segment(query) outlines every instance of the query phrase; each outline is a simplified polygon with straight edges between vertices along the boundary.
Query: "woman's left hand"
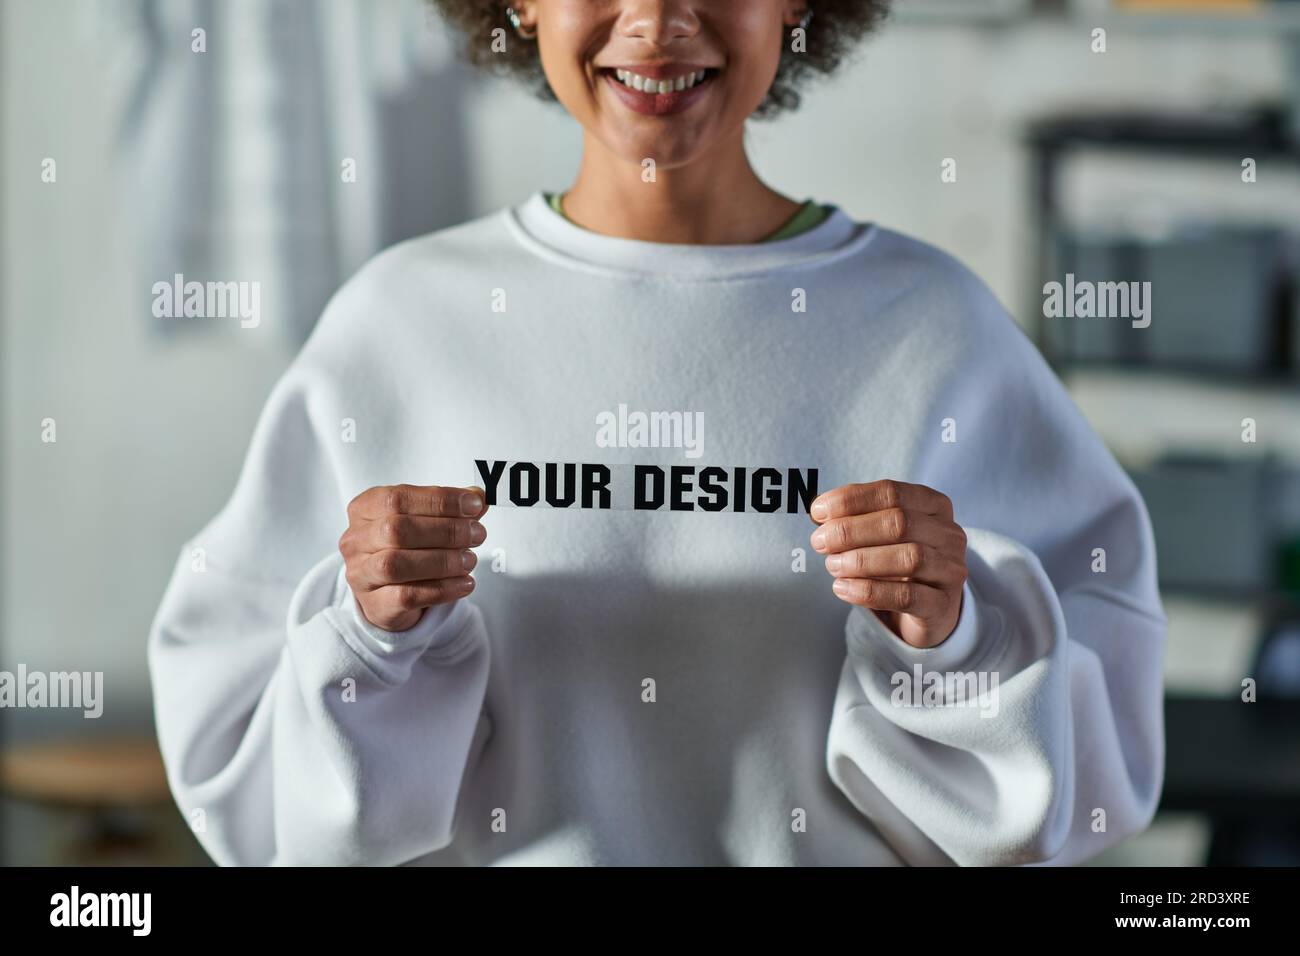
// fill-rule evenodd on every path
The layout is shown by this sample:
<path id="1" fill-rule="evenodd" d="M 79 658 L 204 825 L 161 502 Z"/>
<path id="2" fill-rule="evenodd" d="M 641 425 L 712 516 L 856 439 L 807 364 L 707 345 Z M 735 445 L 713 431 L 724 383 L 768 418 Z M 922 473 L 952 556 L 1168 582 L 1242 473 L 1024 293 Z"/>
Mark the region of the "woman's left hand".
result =
<path id="1" fill-rule="evenodd" d="M 834 577 L 833 593 L 848 603 L 871 609 L 896 634 L 914 648 L 930 648 L 943 642 L 953 631 L 960 617 L 964 584 L 967 576 L 965 531 L 953 520 L 953 504 L 947 496 L 924 485 L 885 479 L 863 484 L 848 484 L 823 493 L 811 502 L 810 515 L 819 526 L 811 535 L 812 548 L 826 555 L 826 568 Z"/>

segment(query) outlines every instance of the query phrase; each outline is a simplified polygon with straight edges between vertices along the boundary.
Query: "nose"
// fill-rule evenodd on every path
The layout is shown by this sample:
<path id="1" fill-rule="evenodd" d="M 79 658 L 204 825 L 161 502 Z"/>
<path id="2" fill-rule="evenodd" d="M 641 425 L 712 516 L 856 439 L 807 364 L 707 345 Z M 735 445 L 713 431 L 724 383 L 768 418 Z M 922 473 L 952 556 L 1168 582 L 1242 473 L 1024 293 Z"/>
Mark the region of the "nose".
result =
<path id="1" fill-rule="evenodd" d="M 624 6 L 615 25 L 615 32 L 622 37 L 644 40 L 657 46 L 667 45 L 675 40 L 690 39 L 700 30 L 700 21 L 694 9 L 695 4 L 681 0 L 629 0 Z"/>

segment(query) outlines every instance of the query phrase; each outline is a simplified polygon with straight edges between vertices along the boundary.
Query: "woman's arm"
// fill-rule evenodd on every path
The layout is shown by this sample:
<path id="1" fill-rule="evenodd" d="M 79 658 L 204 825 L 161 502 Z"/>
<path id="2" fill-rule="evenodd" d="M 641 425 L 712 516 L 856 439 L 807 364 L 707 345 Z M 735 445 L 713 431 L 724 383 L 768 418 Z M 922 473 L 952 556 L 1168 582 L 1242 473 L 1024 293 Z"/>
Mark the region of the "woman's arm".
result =
<path id="1" fill-rule="evenodd" d="M 839 788 L 908 863 L 984 865 L 1079 862 L 1145 828 L 1155 811 L 1163 770 L 1161 659 L 1166 625 L 1163 615 L 1128 592 L 1081 586 L 1059 593 L 1032 552 L 1008 537 L 968 527 L 968 595 L 958 629 L 948 642 L 924 651 L 907 646 L 868 611 L 854 607 L 847 626 L 848 648 L 828 739 L 828 770 Z M 1093 528 L 1108 540 L 1127 537 L 1151 561 L 1140 530 L 1143 512 L 1135 501 L 1098 519 L 1113 526 Z"/>
<path id="2" fill-rule="evenodd" d="M 173 793 L 204 847 L 221 864 L 397 864 L 437 850 L 450 842 L 462 780 L 489 727 L 482 712 L 489 664 L 489 646 L 479 610 L 464 599 L 432 606 L 406 631 L 385 631 L 369 623 L 353 596 L 338 541 L 346 519 L 339 481 L 323 435 L 330 380 L 302 357 L 273 392 L 255 434 L 238 486 L 229 504 L 182 553 L 153 626 L 148 649 L 159 737 Z"/>
<path id="3" fill-rule="evenodd" d="M 341 578 L 342 558 L 327 556 L 295 588 L 211 570 L 193 574 L 188 552 L 181 559 L 154 626 L 149 651 L 159 735 L 173 793 L 204 847 L 220 864 L 397 864 L 429 853 L 451 842 L 457 798 L 479 727 L 489 664 L 488 646 L 479 609 L 465 601 L 431 611 L 409 632 L 389 633 L 364 625 Z"/>
<path id="4" fill-rule="evenodd" d="M 950 270 L 932 315 L 916 315 L 917 324 L 942 323 L 942 347 L 927 346 L 923 360 L 939 385 L 926 403 L 910 479 L 950 497 L 957 522 L 966 533 L 966 577 L 959 621 L 945 641 L 906 641 L 863 606 L 849 611 L 846 656 L 828 737 L 827 764 L 834 782 L 907 862 L 981 864 L 1072 863 L 1086 858 L 1145 828 L 1154 814 L 1164 773 L 1162 655 L 1167 625 L 1157 589 L 1154 542 L 1147 511 L 1133 484 L 1088 425 L 1036 350 L 976 279 Z"/>

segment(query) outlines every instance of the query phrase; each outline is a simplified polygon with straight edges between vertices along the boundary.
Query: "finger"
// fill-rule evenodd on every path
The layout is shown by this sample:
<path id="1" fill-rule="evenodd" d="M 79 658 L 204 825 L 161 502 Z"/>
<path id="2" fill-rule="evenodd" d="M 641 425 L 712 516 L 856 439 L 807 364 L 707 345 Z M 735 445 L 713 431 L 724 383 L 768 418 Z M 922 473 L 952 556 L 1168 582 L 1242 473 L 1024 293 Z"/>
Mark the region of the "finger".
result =
<path id="1" fill-rule="evenodd" d="M 883 478 L 875 482 L 844 485 L 826 492 L 814 499 L 809 512 L 814 521 L 820 522 L 849 515 L 864 514 L 896 508 L 939 516 L 952 521 L 953 513 L 951 500 L 945 495 L 927 486 Z"/>
<path id="2" fill-rule="evenodd" d="M 472 577 L 464 576 L 456 578 L 390 585 L 376 590 L 367 596 L 366 616 L 373 621 L 372 612 L 378 617 L 394 620 L 413 610 L 419 610 L 458 599 L 472 592 L 476 583 Z"/>
<path id="3" fill-rule="evenodd" d="M 441 548 L 458 549 L 478 546 L 486 537 L 486 529 L 480 522 L 466 518 L 448 518 L 401 514 L 393 514 L 365 523 L 355 530 L 355 543 L 360 551 L 371 553 L 392 549 L 414 549 Z"/>
<path id="4" fill-rule="evenodd" d="M 348 512 L 351 519 L 374 520 L 392 514 L 403 514 L 446 517 L 478 517 L 486 510 L 483 492 L 476 487 L 463 488 L 448 486 L 423 486 L 400 484 L 368 489 L 348 504 Z"/>
<path id="5" fill-rule="evenodd" d="M 372 589 L 388 585 L 459 577 L 467 574 L 476 566 L 477 557 L 471 550 L 437 549 L 417 550 L 386 550 L 369 555 L 362 563 L 360 574 L 362 586 Z"/>
<path id="6" fill-rule="evenodd" d="M 919 582 L 885 581 L 867 578 L 836 578 L 832 586 L 835 595 L 847 603 L 876 610 L 893 611 L 912 615 L 923 620 L 934 620 L 944 615 L 949 607 L 949 598 L 942 590 Z"/>
<path id="7" fill-rule="evenodd" d="M 959 526 L 932 515 L 895 509 L 832 519 L 823 524 L 813 532 L 810 539 L 814 550 L 823 553 L 840 553 L 851 549 L 912 542 L 929 545 L 946 553 L 957 553 L 964 545 L 964 535 Z"/>
<path id="8" fill-rule="evenodd" d="M 827 570 L 836 577 L 855 578 L 883 578 L 918 581 L 940 587 L 952 587 L 956 582 L 965 580 L 965 566 L 934 547 L 916 542 L 852 549 L 841 553 L 829 554 L 825 560 Z"/>

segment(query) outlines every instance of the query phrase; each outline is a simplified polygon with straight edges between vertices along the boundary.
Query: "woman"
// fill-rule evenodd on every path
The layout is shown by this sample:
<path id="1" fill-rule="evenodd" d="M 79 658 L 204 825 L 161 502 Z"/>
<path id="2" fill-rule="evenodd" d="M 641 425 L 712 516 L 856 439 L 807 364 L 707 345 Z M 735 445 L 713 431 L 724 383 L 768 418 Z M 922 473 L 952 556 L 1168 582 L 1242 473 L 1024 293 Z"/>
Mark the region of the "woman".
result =
<path id="1" fill-rule="evenodd" d="M 619 863 L 1008 864 L 1079 861 L 1145 827 L 1153 814 L 1162 776 L 1161 666 L 1165 621 L 1156 590 L 1151 530 L 1143 502 L 1020 330 L 977 279 L 942 252 L 829 206 L 793 201 L 760 182 L 746 159 L 742 131 L 749 116 L 792 107 L 804 74 L 828 70 L 882 15 L 884 3 L 774 0 L 536 0 L 505 9 L 493 0 L 442 0 L 475 60 L 544 74 L 547 87 L 584 128 L 583 160 L 570 189 L 385 251 L 340 290 L 268 403 L 230 505 L 184 548 L 149 646 L 160 735 L 173 790 L 219 863 Z"/>

